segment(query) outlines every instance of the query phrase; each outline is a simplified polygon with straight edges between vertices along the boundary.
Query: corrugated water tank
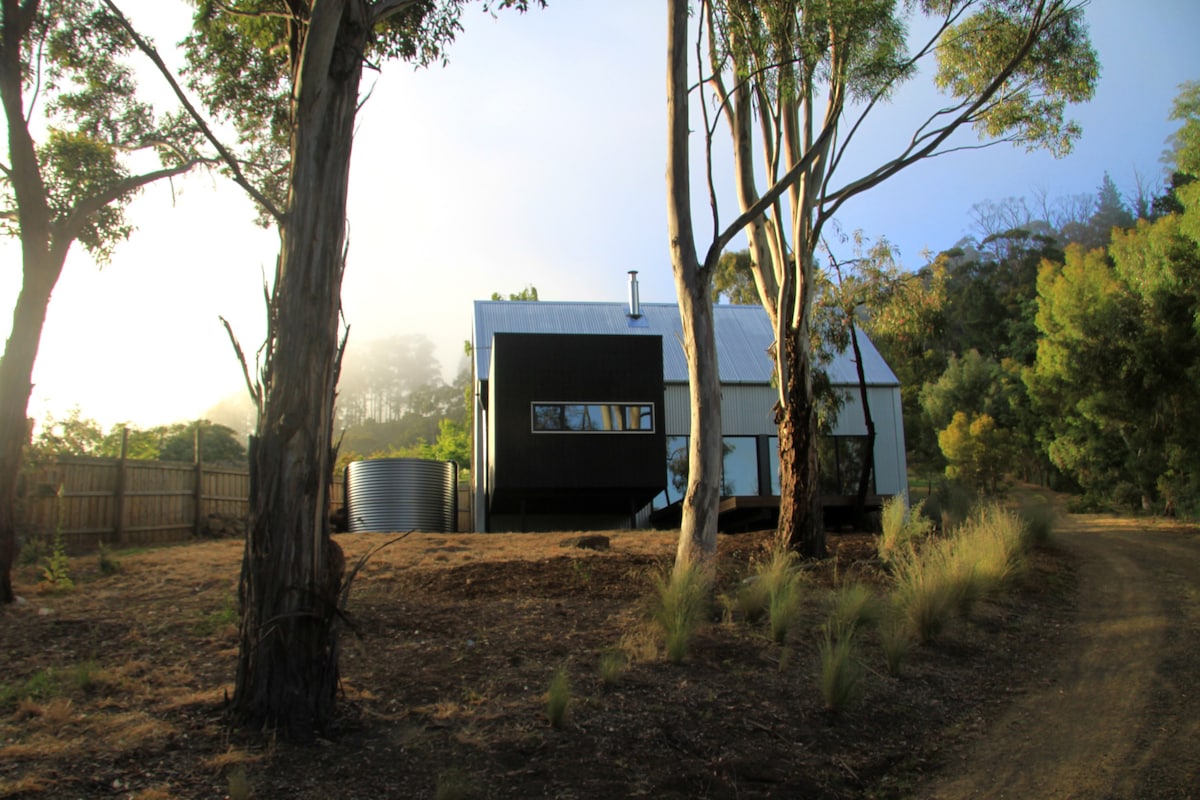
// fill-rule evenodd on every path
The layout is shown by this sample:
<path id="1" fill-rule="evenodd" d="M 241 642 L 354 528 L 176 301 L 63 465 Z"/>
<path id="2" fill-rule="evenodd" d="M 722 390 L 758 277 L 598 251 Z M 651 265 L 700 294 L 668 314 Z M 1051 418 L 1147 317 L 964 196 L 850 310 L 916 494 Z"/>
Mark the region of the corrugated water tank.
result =
<path id="1" fill-rule="evenodd" d="M 348 528 L 350 532 L 400 532 L 412 530 L 432 532 L 455 532 L 457 524 L 457 467 L 455 463 L 411 458 L 386 458 L 351 462 L 347 467 L 345 477 Z"/>

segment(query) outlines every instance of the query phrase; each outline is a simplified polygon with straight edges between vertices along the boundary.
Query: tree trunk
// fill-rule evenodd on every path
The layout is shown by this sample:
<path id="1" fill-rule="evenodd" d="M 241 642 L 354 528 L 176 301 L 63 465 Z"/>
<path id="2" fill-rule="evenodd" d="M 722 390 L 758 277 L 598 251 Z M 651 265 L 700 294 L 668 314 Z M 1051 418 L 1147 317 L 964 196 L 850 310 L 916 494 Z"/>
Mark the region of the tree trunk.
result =
<path id="1" fill-rule="evenodd" d="M 817 446 L 818 427 L 812 387 L 810 345 L 807 329 L 800 332 L 790 326 L 783 339 L 788 378 L 775 414 L 779 432 L 780 464 L 780 515 L 777 533 L 779 542 L 807 557 L 822 558 L 826 555 L 817 461 Z"/>
<path id="2" fill-rule="evenodd" d="M 50 297 L 61 273 L 69 245 L 57 246 L 52 238 L 51 215 L 35 149 L 25 118 L 20 36 L 25 14 L 5 3 L 0 46 L 0 95 L 8 130 L 9 163 L 6 172 L 17 205 L 22 251 L 22 287 L 14 308 L 12 326 L 0 364 L 0 604 L 15 601 L 10 572 L 16 557 L 16 496 L 23 455 L 30 433 L 27 416 L 32 387 L 32 376 Z"/>
<path id="3" fill-rule="evenodd" d="M 871 412 L 862 354 L 855 325 L 850 321 L 850 340 L 854 356 L 867 436 L 867 445 L 859 478 L 855 500 L 854 517 L 857 525 L 862 529 L 865 525 L 865 508 L 870 479 L 874 466 L 874 449 L 876 438 L 876 429 Z"/>
<path id="4" fill-rule="evenodd" d="M 364 49 L 369 33 L 365 4 L 361 0 L 316 4 L 297 70 L 289 195 L 272 303 L 267 358 L 263 373 L 264 402 L 251 455 L 251 516 L 240 585 L 242 620 L 234 709 L 247 725 L 272 727 L 289 739 L 307 740 L 331 723 L 338 680 L 338 599 L 344 564 L 340 548 L 331 540 L 328 515 L 333 463 L 333 409 L 340 358 L 338 335 L 341 284 L 345 262 L 345 211 L 352 140 Z"/>
<path id="5" fill-rule="evenodd" d="M 26 252 L 23 284 L 14 310 L 12 327 L 0 364 L 0 603 L 11 603 L 16 599 L 11 580 L 11 571 L 17 554 L 16 535 L 17 488 L 25 448 L 29 440 L 30 430 L 27 417 L 28 405 L 33 386 L 31 380 L 51 292 L 61 271 L 62 262 L 54 263 L 48 255 L 41 264 L 35 263 L 37 255 Z"/>
<path id="6" fill-rule="evenodd" d="M 710 285 L 714 263 L 701 265 L 697 256 L 690 206 L 688 93 L 687 0 L 668 0 L 668 54 L 667 85 L 668 132 L 667 185 L 668 229 L 673 273 L 679 302 L 685 354 L 689 372 L 689 395 L 691 411 L 688 483 L 682 506 L 682 515 L 676 565 L 687 564 L 695 558 L 710 559 L 715 556 L 722 459 L 720 397 Z"/>
<path id="7" fill-rule="evenodd" d="M 707 285 L 691 287 L 691 292 L 677 285 L 684 334 L 684 348 L 689 374 L 690 435 L 688 486 L 682 502 L 681 532 L 677 550 L 677 563 L 687 563 L 695 558 L 710 559 L 715 556 L 723 454 L 720 400 L 721 396 L 716 354 L 713 309 Z"/>

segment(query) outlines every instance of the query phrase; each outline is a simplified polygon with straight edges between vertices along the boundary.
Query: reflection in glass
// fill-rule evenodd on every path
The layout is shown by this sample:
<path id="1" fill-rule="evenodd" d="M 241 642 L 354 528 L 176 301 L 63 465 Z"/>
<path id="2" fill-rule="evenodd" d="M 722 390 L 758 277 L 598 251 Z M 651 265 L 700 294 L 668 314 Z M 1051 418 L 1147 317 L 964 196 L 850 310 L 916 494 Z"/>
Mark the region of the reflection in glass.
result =
<path id="1" fill-rule="evenodd" d="M 857 493 L 862 470 L 866 460 L 867 448 L 867 436 L 826 436 L 820 438 L 818 454 L 820 466 L 821 489 L 827 495 L 853 495 Z M 874 476 L 873 471 L 868 480 L 868 493 L 875 493 Z"/>
<path id="2" fill-rule="evenodd" d="M 654 408 L 652 403 L 533 403 L 532 408 L 532 430 L 536 432 L 634 432 L 649 433 L 654 431 Z"/>
<path id="3" fill-rule="evenodd" d="M 723 456 L 722 495 L 731 496 L 758 495 L 757 455 L 756 439 L 752 437 L 742 437 L 731 436 L 723 438 Z"/>
<path id="4" fill-rule="evenodd" d="M 769 462 L 770 486 L 770 494 L 776 496 L 780 496 L 780 467 L 779 440 L 778 436 L 768 436 Z"/>

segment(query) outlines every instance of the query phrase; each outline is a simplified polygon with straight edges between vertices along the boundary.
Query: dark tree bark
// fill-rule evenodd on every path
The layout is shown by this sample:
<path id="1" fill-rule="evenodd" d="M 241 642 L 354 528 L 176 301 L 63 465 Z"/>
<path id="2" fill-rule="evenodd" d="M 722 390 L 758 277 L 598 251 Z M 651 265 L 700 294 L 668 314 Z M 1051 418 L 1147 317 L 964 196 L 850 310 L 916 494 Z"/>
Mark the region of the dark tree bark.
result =
<path id="1" fill-rule="evenodd" d="M 360 0 L 316 4 L 296 70 L 290 188 L 271 311 L 266 362 L 262 378 L 263 401 L 251 465 L 253 472 L 250 525 L 241 578 L 242 623 L 234 709 L 248 725 L 273 727 L 290 739 L 305 740 L 326 728 L 332 720 L 338 676 L 338 602 L 344 564 L 340 548 L 331 540 L 328 512 L 334 453 L 332 433 L 333 407 L 341 353 L 338 330 L 345 241 L 345 213 L 353 131 L 364 52 L 370 33 L 369 8 Z"/>
<path id="2" fill-rule="evenodd" d="M 865 513 L 866 499 L 874 466 L 874 449 L 876 438 L 876 429 L 871 411 L 861 350 L 855 325 L 851 321 L 849 330 L 851 346 L 854 356 L 859 387 L 860 399 L 862 405 L 867 436 L 867 445 L 856 493 L 854 512 L 857 524 L 862 527 L 865 521 Z"/>
<path id="3" fill-rule="evenodd" d="M 778 532 L 780 542 L 807 557 L 821 558 L 825 557 L 825 542 L 817 464 L 817 417 L 814 401 L 807 331 L 801 336 L 790 330 L 783 338 L 786 362 L 793 367 L 785 380 L 783 399 L 776 409 L 776 421 L 779 433 L 781 493 Z"/>

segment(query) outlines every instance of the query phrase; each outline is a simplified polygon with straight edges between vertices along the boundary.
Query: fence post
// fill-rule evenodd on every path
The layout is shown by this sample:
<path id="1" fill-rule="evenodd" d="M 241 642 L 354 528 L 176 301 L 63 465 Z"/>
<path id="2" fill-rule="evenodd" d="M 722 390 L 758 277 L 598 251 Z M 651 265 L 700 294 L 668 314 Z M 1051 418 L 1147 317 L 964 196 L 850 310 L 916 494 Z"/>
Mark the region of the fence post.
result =
<path id="1" fill-rule="evenodd" d="M 129 431 L 127 426 L 123 426 L 119 459 L 117 466 L 115 506 L 115 535 L 116 539 L 115 546 L 123 546 L 125 530 L 127 480 L 127 451 Z"/>
<path id="2" fill-rule="evenodd" d="M 193 534 L 198 538 L 202 533 L 204 529 L 203 498 L 203 459 L 201 447 L 202 442 L 201 435 L 201 422 L 197 420 L 194 430 L 194 462 L 195 466 L 194 487 L 194 503 L 195 517 L 193 527 Z"/>

